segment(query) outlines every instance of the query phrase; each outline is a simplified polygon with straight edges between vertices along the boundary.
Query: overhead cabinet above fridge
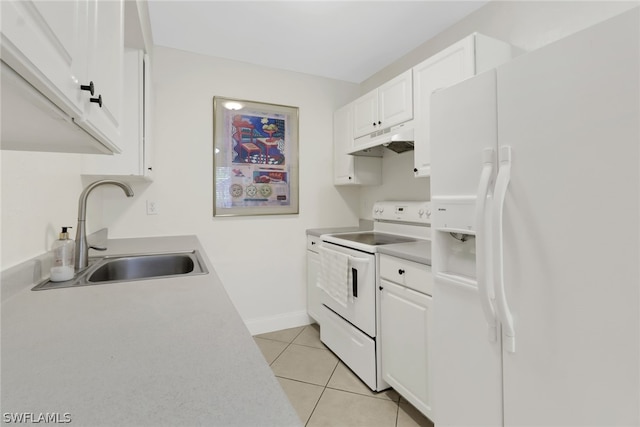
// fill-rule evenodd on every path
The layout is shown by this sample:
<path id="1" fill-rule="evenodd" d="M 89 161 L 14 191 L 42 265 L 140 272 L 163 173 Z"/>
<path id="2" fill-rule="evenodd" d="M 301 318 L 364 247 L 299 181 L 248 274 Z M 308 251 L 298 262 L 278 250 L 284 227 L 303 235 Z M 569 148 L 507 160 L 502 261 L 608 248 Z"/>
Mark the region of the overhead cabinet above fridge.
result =
<path id="1" fill-rule="evenodd" d="M 475 75 L 504 63 L 511 59 L 519 50 L 506 43 L 477 33 L 474 33 L 434 55 L 413 68 L 414 132 L 414 177 L 426 177 L 431 175 L 430 138 L 430 100 L 433 92 L 460 82 Z"/>

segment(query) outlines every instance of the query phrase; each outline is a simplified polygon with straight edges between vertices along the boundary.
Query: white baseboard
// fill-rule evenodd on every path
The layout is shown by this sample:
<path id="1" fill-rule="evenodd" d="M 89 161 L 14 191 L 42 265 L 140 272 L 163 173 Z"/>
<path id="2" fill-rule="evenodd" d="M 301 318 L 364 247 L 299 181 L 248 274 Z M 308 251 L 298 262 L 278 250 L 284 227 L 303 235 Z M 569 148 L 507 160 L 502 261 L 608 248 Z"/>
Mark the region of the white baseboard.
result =
<path id="1" fill-rule="evenodd" d="M 259 318 L 249 319 L 244 322 L 251 335 L 255 335 L 285 329 L 307 325 L 313 323 L 313 319 L 309 317 L 306 310 L 294 312 Z"/>

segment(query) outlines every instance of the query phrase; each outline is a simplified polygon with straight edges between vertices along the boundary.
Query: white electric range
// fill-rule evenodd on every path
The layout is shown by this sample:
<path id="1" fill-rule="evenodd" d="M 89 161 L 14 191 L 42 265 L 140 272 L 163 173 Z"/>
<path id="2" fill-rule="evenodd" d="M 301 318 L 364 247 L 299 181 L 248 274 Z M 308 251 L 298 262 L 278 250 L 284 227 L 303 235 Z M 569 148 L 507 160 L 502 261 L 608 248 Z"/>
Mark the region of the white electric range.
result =
<path id="1" fill-rule="evenodd" d="M 413 242 L 430 239 L 430 222 L 431 214 L 429 202 L 406 201 L 382 201 L 374 203 L 373 212 L 374 227 L 372 231 L 327 234 L 320 236 L 322 242 L 319 249 L 321 263 L 320 274 L 321 291 L 320 295 L 322 320 L 320 330 L 322 342 L 328 347 L 364 382 L 374 391 L 384 390 L 390 386 L 382 379 L 380 357 L 376 350 L 377 312 L 376 290 L 379 285 L 379 258 L 378 249 L 383 245 Z"/>

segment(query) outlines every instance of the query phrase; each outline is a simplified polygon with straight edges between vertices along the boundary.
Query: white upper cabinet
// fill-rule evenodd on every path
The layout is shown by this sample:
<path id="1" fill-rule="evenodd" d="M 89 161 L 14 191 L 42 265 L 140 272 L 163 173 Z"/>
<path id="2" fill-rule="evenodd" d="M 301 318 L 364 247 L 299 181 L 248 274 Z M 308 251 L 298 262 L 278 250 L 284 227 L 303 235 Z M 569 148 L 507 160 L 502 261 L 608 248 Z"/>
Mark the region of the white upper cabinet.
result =
<path id="1" fill-rule="evenodd" d="M 377 185 L 381 184 L 382 171 L 382 157 L 363 157 L 350 155 L 346 153 L 353 147 L 354 140 L 353 135 L 353 118 L 354 104 L 350 103 L 335 111 L 334 114 L 334 185 Z"/>
<path id="2" fill-rule="evenodd" d="M 475 33 L 434 55 L 413 68 L 414 129 L 414 176 L 419 177 L 431 176 L 431 162 L 429 136 L 430 128 L 430 96 L 436 90 L 448 87 L 474 75 L 495 67 L 511 59 L 513 55 L 512 47 L 507 43 Z"/>
<path id="3" fill-rule="evenodd" d="M 152 155 L 153 151 L 152 122 L 152 114 L 154 105 L 151 74 L 151 61 L 148 53 L 152 46 L 148 9 L 145 1 L 126 1 L 124 11 L 125 16 L 123 66 L 122 119 L 120 123 L 121 135 L 121 152 L 112 156 L 84 156 L 83 167 L 83 175 L 96 179 L 109 178 L 130 181 L 149 181 L 153 179 Z"/>
<path id="4" fill-rule="evenodd" d="M 404 122 L 413 118 L 412 81 L 412 74 L 410 69 L 377 88 L 359 98 L 353 102 L 354 110 L 354 138 L 369 134 L 380 129 L 383 129 Z"/>
<path id="5" fill-rule="evenodd" d="M 2 1 L 2 35 L 1 54 L 2 60 L 59 107 L 62 111 L 72 116 L 81 116 L 84 110 L 78 78 L 84 77 L 86 64 L 86 39 L 85 35 L 88 6 L 86 0 L 68 1 L 64 2 Z"/>
<path id="6" fill-rule="evenodd" d="M 5 83 L 15 98 L 29 99 L 31 104 L 48 106 L 32 108 L 25 104 L 19 111 L 2 108 L 3 127 L 7 124 L 7 132 L 3 128 L 2 149 L 94 153 L 119 152 L 122 85 L 123 3 L 119 1 L 75 0 L 60 2 L 20 0 L 2 2 L 1 53 L 3 67 L 11 68 L 20 79 L 2 80 L 4 93 Z M 32 114 L 30 120 L 46 127 L 51 122 L 51 129 L 42 132 L 50 135 L 48 146 L 36 137 L 37 132 L 14 127 L 12 123 L 20 123 L 25 112 Z M 69 132 L 76 136 L 73 143 L 64 143 L 68 138 L 59 138 L 58 127 L 51 120 L 69 127 L 77 126 Z M 89 89 L 93 80 L 94 95 Z M 102 95 L 102 108 L 99 102 Z"/>
<path id="7" fill-rule="evenodd" d="M 152 157 L 150 129 L 150 116 L 152 103 L 151 94 L 150 64 L 149 57 L 142 50 L 125 48 L 124 59 L 124 93 L 121 148 L 123 152 L 110 156 L 98 156 L 92 155 L 84 156 L 83 167 L 83 174 L 97 178 L 112 178 L 144 180 L 151 180 L 153 176 Z"/>
<path id="8" fill-rule="evenodd" d="M 353 129 L 352 124 L 353 104 L 348 104 L 334 112 L 334 131 L 333 135 L 334 143 L 334 157 L 334 184 L 339 185 L 352 184 L 354 181 L 354 157 L 346 154 L 348 150 L 353 144 Z"/>
<path id="9" fill-rule="evenodd" d="M 119 1 L 90 0 L 89 7 L 87 33 L 88 48 L 87 53 L 87 69 L 84 84 L 94 83 L 95 92 L 92 97 L 88 91 L 83 98 L 85 115 L 77 123 L 99 140 L 113 141 L 119 146 L 121 135 L 123 83 L 124 25 L 123 4 Z"/>

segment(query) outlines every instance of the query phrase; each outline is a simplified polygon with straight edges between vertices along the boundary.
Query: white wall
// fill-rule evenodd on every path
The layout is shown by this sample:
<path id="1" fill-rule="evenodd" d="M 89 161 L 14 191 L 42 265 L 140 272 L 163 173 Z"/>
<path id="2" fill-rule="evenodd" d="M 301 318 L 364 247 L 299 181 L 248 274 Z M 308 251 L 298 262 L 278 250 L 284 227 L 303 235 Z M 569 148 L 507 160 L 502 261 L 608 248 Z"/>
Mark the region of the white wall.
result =
<path id="1" fill-rule="evenodd" d="M 106 203 L 104 215 L 111 237 L 193 234 L 198 236 L 240 314 L 254 333 L 307 323 L 306 308 L 305 229 L 325 226 L 358 225 L 358 189 L 336 189 L 332 182 L 332 116 L 334 109 L 356 96 L 358 85 L 296 73 L 286 72 L 156 46 L 152 65 L 155 94 L 155 181 L 151 184 L 134 185 L 136 196 L 133 202 L 115 196 Z M 213 97 L 216 95 L 299 107 L 300 127 L 299 157 L 300 175 L 300 211 L 299 215 L 243 217 L 212 217 Z M 145 200 L 157 201 L 159 215 L 146 216 Z"/>
<path id="2" fill-rule="evenodd" d="M 372 76 L 361 84 L 361 94 L 365 93 L 426 59 L 434 54 L 472 33 L 477 32 L 502 40 L 526 51 L 531 51 L 609 18 L 640 4 L 638 1 L 616 2 L 612 1 L 492 1 L 382 70 Z M 410 155 L 393 159 L 394 165 L 390 167 L 387 156 L 394 153 L 387 153 L 383 161 L 383 184 L 378 187 L 363 188 L 360 215 L 364 218 L 371 218 L 372 203 L 377 199 L 396 198 L 407 193 L 423 195 L 430 199 L 428 178 L 414 179 L 413 174 L 407 175 L 405 171 L 413 169 L 413 160 Z"/>
<path id="3" fill-rule="evenodd" d="M 75 237 L 79 196 L 83 188 L 81 176 L 82 155 L 76 154 L 9 151 L 3 150 L 1 156 L 1 219 L 2 223 L 1 236 L 2 245 L 0 271 L 40 255 L 49 250 L 53 240 L 57 239 L 61 226 L 71 226 L 70 237 Z M 87 224 L 89 231 L 95 231 L 102 226 L 101 195 L 97 193 L 90 196 L 88 202 Z"/>

